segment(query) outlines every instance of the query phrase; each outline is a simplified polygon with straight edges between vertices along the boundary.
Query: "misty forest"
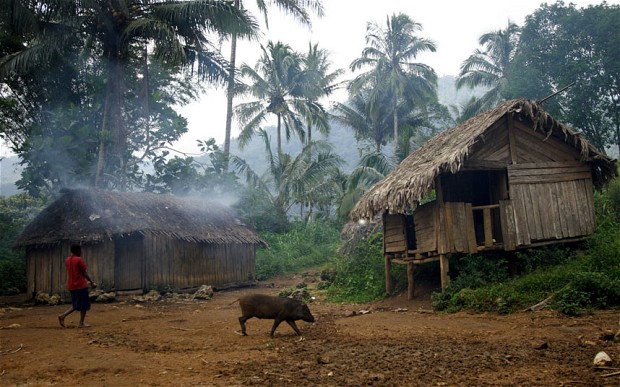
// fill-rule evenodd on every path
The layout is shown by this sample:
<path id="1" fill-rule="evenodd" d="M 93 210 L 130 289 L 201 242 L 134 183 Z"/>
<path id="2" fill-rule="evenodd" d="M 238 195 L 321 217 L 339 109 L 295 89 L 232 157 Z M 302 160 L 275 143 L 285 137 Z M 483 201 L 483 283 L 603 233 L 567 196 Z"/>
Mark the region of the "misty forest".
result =
<path id="1" fill-rule="evenodd" d="M 398 12 L 368 22 L 365 47 L 346 69 L 336 68 L 320 42 L 308 42 L 307 51 L 297 52 L 285 40 L 260 42 L 260 25 L 277 11 L 303 25 L 324 14 L 321 0 L 257 1 L 258 13 L 252 13 L 238 0 L 153 1 L 139 0 L 102 1 L 0 0 L 0 138 L 18 158 L 17 193 L 0 197 L 0 295 L 25 293 L 27 284 L 25 252 L 12 246 L 27 224 L 66 189 L 80 188 L 219 199 L 262 236 L 268 246 L 257 251 L 256 276 L 259 280 L 316 267 L 324 272 L 326 294 L 333 301 L 364 302 L 386 297 L 381 221 L 366 228 L 352 225 L 350 213 L 363 195 L 427 140 L 509 100 L 523 98 L 541 101 L 549 115 L 574 129 L 603 154 L 615 159 L 620 151 L 620 6 L 604 3 L 581 9 L 561 1 L 540 6 L 527 16 L 522 26 L 509 21 L 503 28 L 480 35 L 478 48 L 462 61 L 459 74 L 439 78 L 434 69 L 417 58 L 438 48 L 413 16 Z M 614 180 L 594 193 L 597 231 L 582 243 L 521 251 L 512 257 L 473 255 L 450 257 L 452 282 L 432 295 L 436 310 L 516 311 L 555 294 L 551 307 L 566 313 L 620 306 L 620 183 Z M 220 130 L 227 133 L 223 145 L 208 137 L 196 143 L 196 155 L 175 151 L 175 144 L 188 129 L 188 121 L 174 109 L 196 100 L 209 87 L 227 96 L 227 117 Z M 263 49 L 256 63 L 237 63 L 236 41 L 249 40 Z M 401 265 L 391 272 L 395 293 L 407 289 L 407 273 Z M 429 263 L 415 275 L 437 274 L 438 267 Z M 335 90 L 346 90 L 347 101 L 332 101 Z"/>

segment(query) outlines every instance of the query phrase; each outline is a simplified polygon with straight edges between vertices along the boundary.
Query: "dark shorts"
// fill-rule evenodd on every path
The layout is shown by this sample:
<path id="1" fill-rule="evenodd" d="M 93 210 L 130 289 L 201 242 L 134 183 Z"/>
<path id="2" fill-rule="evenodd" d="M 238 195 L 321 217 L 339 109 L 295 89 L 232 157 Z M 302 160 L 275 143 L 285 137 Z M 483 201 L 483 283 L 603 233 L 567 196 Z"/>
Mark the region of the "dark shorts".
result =
<path id="1" fill-rule="evenodd" d="M 73 290 L 70 291 L 71 295 L 73 309 L 79 311 L 86 311 L 90 310 L 90 301 L 88 287 L 83 289 Z"/>

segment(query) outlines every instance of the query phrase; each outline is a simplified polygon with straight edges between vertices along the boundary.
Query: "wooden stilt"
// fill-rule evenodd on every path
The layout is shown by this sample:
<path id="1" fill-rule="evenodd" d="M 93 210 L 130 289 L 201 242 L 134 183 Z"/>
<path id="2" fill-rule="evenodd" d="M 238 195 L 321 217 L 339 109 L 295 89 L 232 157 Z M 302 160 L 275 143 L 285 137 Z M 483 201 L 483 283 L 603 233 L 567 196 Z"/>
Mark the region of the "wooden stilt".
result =
<path id="1" fill-rule="evenodd" d="M 442 292 L 446 288 L 449 283 L 450 280 L 449 275 L 449 263 L 448 256 L 445 254 L 440 254 L 440 264 L 441 280 Z"/>
<path id="2" fill-rule="evenodd" d="M 408 288 L 408 300 L 412 300 L 414 297 L 414 263 L 412 262 L 408 262 L 407 265 Z"/>
<path id="3" fill-rule="evenodd" d="M 384 257 L 385 261 L 385 273 L 386 289 L 386 293 L 390 294 L 393 292 L 393 288 L 391 276 L 391 260 L 389 255 L 385 253 Z"/>

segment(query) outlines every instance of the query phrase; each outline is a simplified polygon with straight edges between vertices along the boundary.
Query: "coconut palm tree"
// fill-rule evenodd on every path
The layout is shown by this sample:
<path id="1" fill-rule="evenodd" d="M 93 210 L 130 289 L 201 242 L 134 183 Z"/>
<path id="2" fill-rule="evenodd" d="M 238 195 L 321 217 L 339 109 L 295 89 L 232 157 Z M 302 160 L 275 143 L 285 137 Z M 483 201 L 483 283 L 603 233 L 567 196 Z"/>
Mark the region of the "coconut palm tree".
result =
<path id="1" fill-rule="evenodd" d="M 373 104 L 372 97 L 373 92 L 369 90 L 363 90 L 351 96 L 348 101 L 344 103 L 336 102 L 333 107 L 332 112 L 333 118 L 337 121 L 352 128 L 355 134 L 356 140 L 370 140 L 374 145 L 374 152 L 379 153 L 390 137 L 391 126 L 389 110 L 389 103 L 375 94 L 374 97 L 381 102 Z"/>
<path id="2" fill-rule="evenodd" d="M 286 214 L 294 204 L 304 205 L 308 203 L 324 201 L 337 190 L 333 189 L 334 177 L 339 174 L 339 167 L 343 164 L 343 160 L 332 152 L 330 144 L 321 140 L 305 146 L 300 154 L 295 157 L 285 153 L 273 153 L 269 136 L 263 129 L 258 129 L 257 134 L 263 139 L 267 158 L 268 168 L 264 175 L 260 176 L 254 171 L 249 166 L 243 159 L 231 155 L 231 163 L 240 175 L 245 177 L 247 183 L 263 192 L 276 207 Z"/>
<path id="3" fill-rule="evenodd" d="M 480 36 L 479 43 L 482 48 L 476 49 L 462 64 L 456 84 L 458 90 L 466 86 L 470 88 L 481 86 L 489 88 L 487 92 L 479 98 L 471 99 L 463 110 L 462 115 L 465 119 L 492 108 L 503 100 L 502 93 L 506 87 L 508 73 L 519 42 L 520 28 L 515 24 L 509 21 L 506 28 L 486 33 Z"/>
<path id="4" fill-rule="evenodd" d="M 273 0 L 269 1 L 261 0 L 255 0 L 260 13 L 264 16 L 265 23 L 268 28 L 268 6 L 275 6 L 285 13 L 291 16 L 303 25 L 311 26 L 311 21 L 308 13 L 308 9 L 314 11 L 317 16 L 323 17 L 323 7 L 320 0 Z M 225 131 L 224 154 L 227 159 L 230 155 L 230 147 L 232 127 L 233 105 L 233 101 L 235 94 L 236 55 L 237 49 L 237 33 L 231 34 L 231 49 L 229 63 L 227 86 L 227 107 L 225 125 Z M 242 0 L 234 0 L 234 5 L 237 9 L 242 7 Z M 226 162 L 226 169 L 228 164 Z"/>
<path id="5" fill-rule="evenodd" d="M 123 81 L 132 55 L 149 54 L 142 48 L 150 46 L 154 57 L 169 66 L 194 66 L 199 77 L 212 81 L 226 79 L 226 62 L 209 43 L 208 34 L 215 33 L 227 35 L 234 31 L 242 36 L 251 36 L 256 33 L 257 24 L 247 13 L 234 7 L 230 2 L 222 0 L 195 0 L 182 2 L 171 0 L 94 0 L 72 1 L 44 0 L 36 2 L 26 2 L 15 0 L 1 0 L 13 9 L 20 8 L 20 13 L 12 13 L 15 24 L 29 19 L 28 24 L 35 33 L 31 42 L 18 52 L 4 57 L 0 62 L 0 77 L 12 71 L 25 72 L 48 61 L 53 53 L 79 49 L 87 56 L 105 63 L 105 75 L 106 81 L 95 183 L 96 187 L 103 184 L 104 172 L 124 174 L 127 155 L 127 135 L 123 118 Z"/>
<path id="6" fill-rule="evenodd" d="M 318 44 L 309 43 L 308 50 L 302 59 L 304 76 L 303 81 L 304 94 L 311 104 L 319 104 L 318 99 L 328 96 L 341 85 L 336 80 L 345 72 L 341 69 L 331 70 L 331 64 L 327 50 L 318 48 Z M 306 115 L 307 133 L 306 139 L 308 144 L 312 142 L 312 129 L 313 125 L 323 134 L 329 133 L 329 126 L 328 115 L 324 114 L 324 109 L 317 107 L 308 111 Z"/>
<path id="7" fill-rule="evenodd" d="M 248 142 L 258 131 L 261 125 L 267 118 L 270 113 L 277 117 L 277 152 L 282 153 L 282 128 L 288 141 L 294 132 L 304 143 L 305 133 L 302 119 L 307 112 L 322 110 L 321 106 L 310 101 L 304 96 L 302 62 L 302 57 L 288 45 L 281 42 L 270 42 L 263 48 L 263 53 L 253 69 L 245 64 L 240 67 L 241 76 L 249 78 L 250 84 L 247 91 L 254 99 L 250 101 L 242 103 L 236 106 L 236 111 L 242 127 L 239 139 L 240 146 L 245 146 Z"/>
<path id="8" fill-rule="evenodd" d="M 356 167 L 347 178 L 343 188 L 343 193 L 339 200 L 338 209 L 338 214 L 341 219 L 348 219 L 350 212 L 366 191 L 385 177 L 394 168 L 394 164 L 383 152 L 371 152 L 362 156 Z"/>
<path id="9" fill-rule="evenodd" d="M 374 107 L 378 101 L 376 96 L 390 94 L 389 110 L 392 116 L 393 124 L 393 140 L 398 144 L 398 105 L 405 98 L 409 99 L 413 104 L 423 105 L 434 96 L 437 78 L 434 70 L 425 64 L 414 62 L 418 55 L 427 51 L 436 52 L 436 45 L 429 39 L 418 37 L 417 33 L 422 30 L 421 24 L 414 21 L 406 14 L 401 13 L 386 17 L 385 28 L 374 22 L 368 23 L 366 39 L 367 45 L 363 50 L 361 57 L 354 60 L 350 66 L 352 71 L 368 69 L 353 80 L 350 86 L 352 95 L 371 85 L 376 92 L 369 95 L 371 103 Z"/>

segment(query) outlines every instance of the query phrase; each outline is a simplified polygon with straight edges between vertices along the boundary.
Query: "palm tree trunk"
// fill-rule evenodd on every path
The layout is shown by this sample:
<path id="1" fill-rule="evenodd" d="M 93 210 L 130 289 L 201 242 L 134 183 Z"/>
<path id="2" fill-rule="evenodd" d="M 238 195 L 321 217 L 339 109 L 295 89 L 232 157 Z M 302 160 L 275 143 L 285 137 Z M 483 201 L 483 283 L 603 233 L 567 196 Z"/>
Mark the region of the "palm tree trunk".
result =
<path id="1" fill-rule="evenodd" d="M 278 158 L 282 153 L 281 132 L 281 116 L 279 113 L 277 116 L 277 146 Z"/>
<path id="2" fill-rule="evenodd" d="M 223 173 L 227 173 L 228 169 L 228 162 L 230 155 L 231 133 L 233 109 L 234 87 L 235 70 L 236 62 L 236 57 L 237 35 L 233 32 L 231 39 L 231 48 L 229 65 L 229 69 L 227 89 L 227 106 L 225 126 L 225 131 L 224 154 L 225 158 L 224 169 Z M 240 0 L 235 0 L 234 5 L 236 8 L 240 8 Z"/>
<path id="3" fill-rule="evenodd" d="M 120 176 L 118 183 L 121 190 L 125 189 L 126 185 L 126 163 L 125 156 L 127 149 L 127 135 L 122 123 L 121 96 L 122 73 L 119 55 L 116 51 L 112 50 L 108 53 L 106 94 L 104 106 L 104 112 L 102 121 L 100 142 L 95 180 L 95 187 L 100 188 L 105 185 L 104 176 L 106 173 L 106 166 L 115 166 L 119 169 L 115 171 L 111 171 L 113 175 Z M 109 149 L 106 142 L 111 142 Z"/>
<path id="4" fill-rule="evenodd" d="M 397 149 L 398 145 L 398 122 L 397 105 L 397 101 L 395 97 L 393 107 L 393 122 L 394 136 L 394 140 L 395 150 Z"/>

